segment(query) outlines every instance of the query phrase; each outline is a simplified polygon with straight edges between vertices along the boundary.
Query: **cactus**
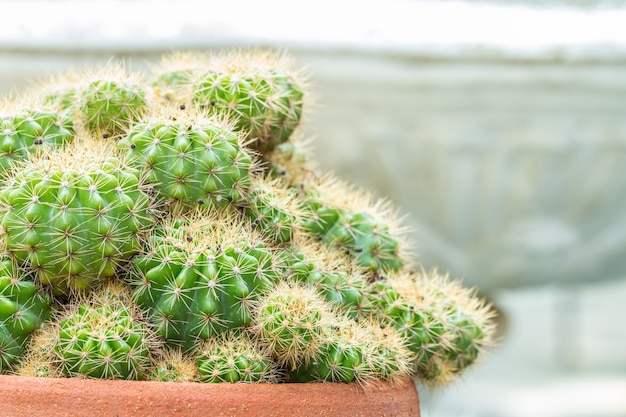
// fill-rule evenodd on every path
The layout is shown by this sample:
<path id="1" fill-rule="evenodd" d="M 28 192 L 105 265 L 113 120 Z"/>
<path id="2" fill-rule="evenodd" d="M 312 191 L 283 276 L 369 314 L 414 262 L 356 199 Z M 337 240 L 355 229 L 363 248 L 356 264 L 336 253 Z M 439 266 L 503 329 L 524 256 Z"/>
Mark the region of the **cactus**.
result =
<path id="1" fill-rule="evenodd" d="M 75 72 L 53 77 L 46 82 L 33 89 L 33 94 L 37 96 L 47 105 L 51 106 L 57 110 L 75 116 L 76 124 L 83 127 L 96 136 L 111 137 L 118 137 L 125 132 L 130 126 L 141 118 L 148 109 L 149 98 L 140 78 L 129 73 L 121 63 L 111 62 L 104 67 L 89 71 Z"/>
<path id="2" fill-rule="evenodd" d="M 407 263 L 408 257 L 405 253 L 409 244 L 402 239 L 405 231 L 398 227 L 396 217 L 392 212 L 389 203 L 385 201 L 374 201 L 369 194 L 357 191 L 330 176 L 324 178 L 310 179 L 299 185 L 298 190 L 309 219 L 304 225 L 304 229 L 327 245 L 343 250 L 356 260 L 357 265 L 373 273 L 383 273 L 389 271 L 400 271 Z"/>
<path id="3" fill-rule="evenodd" d="M 31 333 L 38 328 L 49 315 L 51 298 L 39 288 L 35 283 L 16 268 L 11 260 L 2 254 L 0 258 L 0 371 L 12 365 L 23 351 Z"/>
<path id="4" fill-rule="evenodd" d="M 235 330 L 220 334 L 217 338 L 202 343 L 199 348 L 199 355 L 196 361 L 200 381 L 209 383 L 230 382 L 246 382 L 251 383 L 266 382 L 277 382 L 279 375 L 276 367 L 271 360 L 245 331 Z"/>
<path id="5" fill-rule="evenodd" d="M 366 358 L 372 373 L 371 378 L 393 381 L 398 380 L 412 373 L 412 366 L 415 356 L 407 347 L 406 341 L 395 329 L 388 327 L 381 323 L 368 319 L 363 322 L 364 332 L 369 335 L 368 340 L 369 349 Z"/>
<path id="6" fill-rule="evenodd" d="M 267 179 L 255 181 L 251 189 L 248 202 L 244 206 L 244 213 L 252 222 L 253 227 L 259 231 L 270 240 L 276 243 L 283 243 L 291 241 L 300 226 L 305 220 L 304 213 L 299 209 L 297 200 L 295 198 L 294 194 L 280 187 L 278 182 Z"/>
<path id="7" fill-rule="evenodd" d="M 174 344 L 180 344 L 185 350 L 192 349 L 198 339 L 208 339 L 226 330 L 249 325 L 252 304 L 281 277 L 273 264 L 273 256 L 260 239 L 236 217 L 224 213 L 211 215 L 204 210 L 200 210 L 177 221 L 174 216 L 149 239 L 146 252 L 133 261 L 133 275 L 134 300 L 149 311 L 150 319 L 159 335 Z"/>
<path id="8" fill-rule="evenodd" d="M 12 113 L 6 117 L 0 118 L 0 175 L 5 174 L 9 171 L 14 162 L 25 160 L 30 154 L 37 153 L 43 148 L 63 146 L 71 142 L 74 137 L 73 120 L 68 116 L 45 108 L 35 107 Z"/>
<path id="9" fill-rule="evenodd" d="M 281 253 L 283 266 L 285 270 L 284 275 L 289 279 L 305 284 L 316 291 L 331 305 L 353 319 L 369 316 L 372 308 L 371 303 L 368 298 L 369 284 L 363 272 L 344 256 L 317 243 L 299 239 L 293 247 Z"/>
<path id="10" fill-rule="evenodd" d="M 440 385 L 448 383 L 475 361 L 481 351 L 493 344 L 494 329 L 493 322 L 494 312 L 485 301 L 476 297 L 474 290 L 463 288 L 458 281 L 451 281 L 447 275 L 441 275 L 435 270 L 427 272 L 393 275 L 389 280 L 376 282 L 372 291 L 382 321 L 394 326 L 399 333 L 407 339 L 407 345 L 415 354 L 414 368 L 417 374 L 434 385 Z"/>
<path id="11" fill-rule="evenodd" d="M 236 122 L 236 128 L 249 134 L 256 141 L 251 145 L 256 149 L 264 152 L 269 151 L 287 140 L 298 125 L 302 115 L 305 84 L 302 75 L 293 71 L 285 58 L 271 53 L 254 52 L 250 53 L 224 54 L 218 57 L 209 57 L 191 54 L 184 55 L 178 54 L 164 58 L 161 72 L 154 84 L 161 95 L 167 100 L 173 100 L 180 103 L 189 100 L 188 93 L 195 105 L 209 114 L 218 114 L 223 115 Z"/>
<path id="12" fill-rule="evenodd" d="M 292 71 L 283 56 L 256 52 L 210 55 L 179 52 L 166 57 L 147 84 L 114 62 L 102 70 L 64 76 L 32 92 L 49 107 L 7 102 L 8 115 L 0 119 L 0 251 L 7 256 L 0 259 L 0 370 L 22 375 L 216 382 L 299 382 L 320 381 L 358 383 L 415 376 L 435 386 L 448 383 L 474 363 L 493 340 L 493 312 L 474 292 L 435 272 L 409 273 L 412 261 L 398 217 L 391 205 L 316 169 L 299 134 L 292 135 L 302 118 L 305 84 L 301 75 Z M 42 324 L 52 307 L 54 321 Z"/>
<path id="13" fill-rule="evenodd" d="M 332 315 L 331 310 L 314 291 L 296 284 L 282 283 L 276 287 L 260 301 L 255 311 L 253 328 L 258 337 L 282 364 L 292 368 L 308 360 L 318 354 L 321 341 L 326 337 Z"/>
<path id="14" fill-rule="evenodd" d="M 43 94 L 42 101 L 53 108 L 71 114 L 77 110 L 78 102 L 80 93 L 77 87 L 69 85 L 64 87 L 57 87 L 51 90 L 50 89 Z"/>
<path id="15" fill-rule="evenodd" d="M 91 297 L 62 316 L 58 325 L 58 338 L 55 343 L 55 354 L 61 370 L 65 376 L 83 376 L 102 379 L 141 379 L 147 371 L 151 363 L 150 348 L 155 344 L 153 336 L 146 325 L 141 321 L 141 317 L 130 303 L 130 294 L 120 284 L 110 284 L 98 292 L 94 292 Z"/>
<path id="16" fill-rule="evenodd" d="M 165 349 L 161 353 L 148 377 L 148 380 L 164 382 L 194 382 L 197 378 L 198 370 L 194 361 L 190 358 L 184 355 L 180 349 Z"/>
<path id="17" fill-rule="evenodd" d="M 226 123 L 213 119 L 208 119 L 187 113 L 180 115 L 175 122 L 163 117 L 155 117 L 134 125 L 128 136 L 119 142 L 117 146 L 127 157 L 129 164 L 141 170 L 147 177 L 147 182 L 154 186 L 157 196 L 165 200 L 179 201 L 190 207 L 204 204 L 220 207 L 232 202 L 241 203 L 251 185 L 250 172 L 253 166 L 251 156 L 244 150 L 240 134 L 233 131 Z"/>
<path id="18" fill-rule="evenodd" d="M 337 319 L 333 325 L 332 330 L 320 344 L 318 353 L 289 374 L 289 379 L 294 382 L 342 382 L 346 383 L 355 382 L 363 382 L 369 379 L 373 379 L 373 373 L 367 357 L 368 351 L 367 335 L 354 321 Z"/>
<path id="19" fill-rule="evenodd" d="M 0 190 L 0 221 L 8 253 L 22 265 L 34 269 L 41 284 L 52 286 L 54 294 L 66 294 L 74 290 L 86 290 L 101 278 L 114 276 L 119 265 L 141 249 L 141 232 L 152 225 L 152 220 L 149 212 L 151 205 L 149 198 L 143 193 L 138 171 L 127 166 L 113 154 L 108 146 L 98 142 L 75 142 L 66 150 L 46 153 L 41 157 L 28 162 L 10 176 L 7 182 Z"/>
<path id="20" fill-rule="evenodd" d="M 41 327 L 33 332 L 22 357 L 15 367 L 14 374 L 19 376 L 38 377 L 43 378 L 62 377 L 62 373 L 58 368 L 56 363 L 54 350 L 57 337 L 57 331 L 55 323 L 48 321 L 42 323 Z M 57 312 L 53 311 L 50 315 L 54 316 Z"/>
<path id="21" fill-rule="evenodd" d="M 115 136 L 122 133 L 133 123 L 139 120 L 142 115 L 146 110 L 147 103 L 144 91 L 140 85 L 122 77 L 105 77 L 91 81 L 81 92 L 80 99 L 80 111 L 84 119 L 85 126 L 91 131 L 99 133 L 105 136 Z"/>
<path id="22" fill-rule="evenodd" d="M 317 170 L 311 160 L 308 149 L 309 141 L 290 138 L 290 140 L 277 146 L 271 151 L 264 154 L 266 170 L 270 176 L 281 179 L 286 185 L 291 186 L 305 182 L 308 177 Z"/>

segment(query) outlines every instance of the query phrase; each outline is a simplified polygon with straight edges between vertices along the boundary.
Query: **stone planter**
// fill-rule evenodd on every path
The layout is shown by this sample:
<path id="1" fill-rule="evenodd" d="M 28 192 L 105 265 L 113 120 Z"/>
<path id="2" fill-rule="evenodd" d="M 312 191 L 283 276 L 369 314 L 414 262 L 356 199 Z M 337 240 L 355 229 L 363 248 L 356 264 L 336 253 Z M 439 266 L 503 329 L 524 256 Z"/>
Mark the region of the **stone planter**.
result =
<path id="1" fill-rule="evenodd" d="M 345 384 L 220 384 L 174 383 L 18 377 L 11 376 L 0 376 L 0 397 L 2 401 L 1 416 L 58 417 L 86 416 L 95 417 L 142 417 L 247 416 L 263 417 L 310 416 L 320 417 L 361 416 L 400 416 L 405 417 L 420 416 L 418 395 L 412 380 L 408 379 L 396 384 L 376 383 L 363 387 Z"/>

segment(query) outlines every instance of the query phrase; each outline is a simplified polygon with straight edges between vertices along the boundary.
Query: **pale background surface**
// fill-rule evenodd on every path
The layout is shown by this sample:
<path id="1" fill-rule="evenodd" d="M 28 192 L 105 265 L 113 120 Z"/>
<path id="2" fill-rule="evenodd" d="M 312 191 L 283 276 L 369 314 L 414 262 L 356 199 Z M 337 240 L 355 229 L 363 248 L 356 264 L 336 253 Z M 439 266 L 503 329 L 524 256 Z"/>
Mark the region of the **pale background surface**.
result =
<path id="1" fill-rule="evenodd" d="M 626 6 L 621 1 L 517 1 L 511 6 L 507 2 L 321 1 L 210 2 L 194 1 L 0 1 L 0 95 L 26 86 L 34 77 L 105 62 L 112 56 L 130 58 L 132 68 L 143 69 L 163 52 L 178 48 L 220 48 L 251 45 L 287 48 L 299 65 L 309 68 L 319 105 L 308 114 L 306 133 L 317 138 L 312 147 L 320 165 L 393 201 L 406 215 L 422 263 L 465 277 L 466 283 L 479 286 L 503 311 L 507 327 L 501 347 L 460 383 L 432 394 L 422 388 L 424 416 L 505 417 L 511 416 L 606 417 L 626 416 L 626 237 Z"/>

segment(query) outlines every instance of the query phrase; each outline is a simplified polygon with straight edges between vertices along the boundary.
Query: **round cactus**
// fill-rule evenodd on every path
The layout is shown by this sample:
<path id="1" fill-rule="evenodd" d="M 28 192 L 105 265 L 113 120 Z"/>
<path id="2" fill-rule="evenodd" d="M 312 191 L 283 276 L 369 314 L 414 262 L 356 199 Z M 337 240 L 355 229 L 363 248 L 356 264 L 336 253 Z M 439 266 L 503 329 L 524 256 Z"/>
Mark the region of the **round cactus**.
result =
<path id="1" fill-rule="evenodd" d="M 273 263 L 273 254 L 265 248 L 262 241 L 236 217 L 220 214 L 209 215 L 206 211 L 200 211 L 182 220 L 171 220 L 149 239 L 146 253 L 133 260 L 133 276 L 134 298 L 138 304 L 147 309 L 158 334 L 171 343 L 181 345 L 186 349 L 192 349 L 198 339 L 207 339 L 227 330 L 248 325 L 251 320 L 251 305 L 279 279 L 280 275 Z"/>
<path id="2" fill-rule="evenodd" d="M 80 92 L 76 86 L 66 86 L 64 87 L 58 87 L 47 91 L 43 94 L 42 99 L 45 104 L 64 112 L 72 113 L 77 110 L 78 103 L 78 99 Z"/>
<path id="3" fill-rule="evenodd" d="M 241 71 L 236 70 L 226 71 L 208 71 L 201 74 L 195 84 L 193 90 L 195 103 L 210 112 L 226 114 L 231 118 L 237 120 L 237 128 L 250 133 L 251 138 L 259 138 L 252 146 L 262 151 L 270 150 L 287 140 L 297 126 L 302 115 L 303 91 L 294 78 L 285 72 L 274 69 L 249 68 Z"/>
<path id="4" fill-rule="evenodd" d="M 315 381 L 336 382 L 361 382 L 368 379 L 372 379 L 372 370 L 367 356 L 369 348 L 364 331 L 351 320 L 337 320 L 333 325 L 332 330 L 319 345 L 319 349 L 316 355 L 305 362 L 289 374 L 289 379 L 295 382 L 311 382 Z"/>
<path id="5" fill-rule="evenodd" d="M 383 321 L 391 324 L 406 339 L 407 347 L 415 353 L 414 369 L 421 377 L 434 385 L 439 385 L 447 383 L 469 366 L 477 359 L 480 352 L 493 343 L 493 311 L 490 306 L 476 296 L 473 290 L 463 288 L 458 281 L 453 281 L 434 270 L 426 273 L 392 275 L 388 281 L 380 281 L 374 284 L 372 292 L 378 312 Z"/>
<path id="6" fill-rule="evenodd" d="M 93 80 L 81 93 L 80 100 L 80 112 L 85 119 L 84 122 L 86 127 L 93 132 L 97 132 L 107 136 L 114 136 L 122 133 L 133 123 L 137 121 L 145 111 L 147 106 L 144 92 L 140 85 L 130 81 L 105 78 Z"/>
<path id="7" fill-rule="evenodd" d="M 31 333 L 39 327 L 48 316 L 50 311 L 51 298 L 39 289 L 36 284 L 22 273 L 18 271 L 11 260 L 2 254 L 0 258 L 0 370 L 4 369 L 13 364 L 23 351 Z"/>
<path id="8" fill-rule="evenodd" d="M 139 251 L 141 244 L 141 233 L 153 223 L 149 212 L 151 205 L 149 198 L 143 193 L 138 171 L 127 166 L 104 144 L 89 142 L 74 143 L 71 149 L 63 152 L 51 152 L 25 164 L 11 175 L 6 183 L 0 190 L 0 224 L 3 230 L 7 252 L 21 264 L 35 269 L 38 279 L 45 285 L 51 285 L 55 294 L 67 293 L 72 290 L 85 290 L 104 277 L 113 276 L 120 264 Z"/>
<path id="9" fill-rule="evenodd" d="M 60 368 L 65 376 L 84 376 L 102 379 L 141 379 L 147 371 L 151 363 L 150 349 L 154 339 L 146 325 L 142 321 L 133 307 L 129 302 L 130 296 L 122 286 L 111 285 L 96 293 L 86 302 L 82 303 L 62 317 L 58 327 L 58 338 L 55 344 L 55 351 Z"/>
<path id="10" fill-rule="evenodd" d="M 235 121 L 237 129 L 248 133 L 250 138 L 255 139 L 251 146 L 263 152 L 271 150 L 288 139 L 298 125 L 302 116 L 304 96 L 304 84 L 303 77 L 291 69 L 290 65 L 284 57 L 269 53 L 254 52 L 250 53 L 227 54 L 217 57 L 212 57 L 196 54 L 175 54 L 164 58 L 160 74 L 154 83 L 157 94 L 169 101 L 181 102 L 192 101 L 200 109 L 210 114 L 219 114 Z"/>
<path id="11" fill-rule="evenodd" d="M 129 164 L 141 170 L 146 176 L 147 182 L 153 186 L 158 197 L 167 200 L 179 201 L 188 206 L 207 204 L 211 206 L 224 206 L 230 202 L 241 203 L 251 185 L 250 172 L 253 165 L 251 157 L 243 148 L 240 134 L 234 132 L 223 122 L 182 114 L 175 122 L 165 118 L 156 117 L 135 125 L 126 138 L 120 141 L 117 146 L 127 158 Z"/>
<path id="12" fill-rule="evenodd" d="M 244 213 L 252 222 L 253 227 L 275 243 L 284 243 L 292 240 L 297 229 L 305 220 L 303 212 L 299 209 L 297 200 L 295 198 L 294 194 L 280 187 L 278 181 L 264 180 L 256 180 L 253 185 L 250 192 L 249 200 L 244 206 Z"/>
<path id="13" fill-rule="evenodd" d="M 254 330 L 258 337 L 282 364 L 292 367 L 307 361 L 318 353 L 320 343 L 325 337 L 329 326 L 328 322 L 332 316 L 329 308 L 314 291 L 296 284 L 281 283 L 259 302 L 254 315 Z"/>
<path id="14" fill-rule="evenodd" d="M 371 303 L 368 298 L 369 284 L 361 271 L 342 255 L 315 242 L 309 242 L 299 239 L 294 247 L 281 253 L 282 259 L 281 264 L 284 268 L 286 277 L 304 284 L 315 290 L 331 305 L 353 319 L 369 316 L 372 308 Z"/>
<path id="15" fill-rule="evenodd" d="M 261 382 L 276 382 L 278 378 L 278 373 L 270 358 L 253 342 L 245 332 L 239 331 L 231 331 L 204 343 L 200 346 L 197 364 L 200 381 L 210 383 L 231 382 L 246 382 L 250 383 Z"/>
<path id="16" fill-rule="evenodd" d="M 6 174 L 15 161 L 24 161 L 28 156 L 48 147 L 54 147 L 66 145 L 72 141 L 74 137 L 73 121 L 69 116 L 50 110 L 41 108 L 37 109 L 27 109 L 8 116 L 0 118 L 0 174 Z"/>
<path id="17" fill-rule="evenodd" d="M 279 145 L 270 152 L 263 153 L 267 173 L 275 178 L 278 178 L 290 187 L 301 183 L 316 169 L 309 156 L 309 152 L 307 149 L 308 141 L 303 141 L 298 138 L 292 139 Z"/>
<path id="18" fill-rule="evenodd" d="M 405 253 L 407 244 L 403 240 L 404 231 L 396 226 L 397 222 L 388 202 L 382 201 L 375 202 L 370 195 L 356 190 L 327 175 L 325 178 L 309 179 L 297 187 L 301 196 L 304 209 L 308 214 L 308 220 L 304 225 L 305 230 L 329 246 L 338 248 L 345 251 L 356 261 L 357 265 L 373 273 L 382 273 L 390 271 L 400 271 L 408 261 Z"/>
<path id="19" fill-rule="evenodd" d="M 194 382 L 197 378 L 198 371 L 195 362 L 190 358 L 184 355 L 181 350 L 177 349 L 174 350 L 168 349 L 161 353 L 148 377 L 149 380 L 163 382 Z"/>

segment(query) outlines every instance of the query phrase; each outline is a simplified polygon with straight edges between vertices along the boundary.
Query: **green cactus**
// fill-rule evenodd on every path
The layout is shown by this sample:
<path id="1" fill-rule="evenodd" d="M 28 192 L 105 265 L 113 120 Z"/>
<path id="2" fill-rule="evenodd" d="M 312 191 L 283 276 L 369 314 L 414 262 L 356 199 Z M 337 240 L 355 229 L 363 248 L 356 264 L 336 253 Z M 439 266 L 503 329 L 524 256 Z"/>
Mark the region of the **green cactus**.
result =
<path id="1" fill-rule="evenodd" d="M 223 206 L 230 202 L 241 203 L 251 185 L 250 172 L 253 165 L 251 157 L 243 148 L 240 135 L 232 130 L 224 123 L 214 120 L 182 115 L 174 122 L 159 117 L 135 125 L 127 137 L 119 142 L 117 146 L 127 157 L 128 163 L 139 169 L 147 175 L 147 182 L 153 185 L 158 196 L 163 199 L 179 201 L 188 206 L 202 205 Z"/>
<path id="2" fill-rule="evenodd" d="M 12 365 L 23 352 L 29 337 L 48 317 L 50 310 L 51 299 L 47 294 L 40 290 L 34 282 L 18 270 L 10 259 L 3 254 L 0 258 L 0 371 Z"/>
<path id="3" fill-rule="evenodd" d="M 476 297 L 474 291 L 463 288 L 458 281 L 450 281 L 448 277 L 440 275 L 434 270 L 427 273 L 393 275 L 388 281 L 379 281 L 373 285 L 372 294 L 380 318 L 394 327 L 405 340 L 408 348 L 415 353 L 414 369 L 419 376 L 434 385 L 446 384 L 476 360 L 480 352 L 493 343 L 493 310 L 484 301 Z"/>
<path id="4" fill-rule="evenodd" d="M 311 289 L 295 284 L 281 283 L 262 299 L 255 310 L 253 328 L 260 341 L 265 344 L 281 364 L 286 365 L 292 368 L 310 359 L 318 353 L 321 341 L 325 338 L 329 326 L 328 322 L 332 316 L 331 310 L 319 296 Z"/>
<path id="5" fill-rule="evenodd" d="M 248 325 L 251 320 L 251 308 L 253 303 L 281 277 L 273 262 L 273 254 L 266 248 L 261 240 L 236 217 L 219 214 L 210 215 L 205 211 L 199 211 L 185 219 L 170 222 L 158 230 L 148 241 L 146 253 L 133 260 L 133 276 L 134 298 L 138 304 L 147 309 L 158 334 L 172 344 L 179 344 L 186 350 L 193 348 L 198 339 L 207 339 L 227 330 Z"/>
<path id="6" fill-rule="evenodd" d="M 51 110 L 41 109 L 26 109 L 8 117 L 0 118 L 0 175 L 7 173 L 15 161 L 23 161 L 30 155 L 48 147 L 58 147 L 70 143 L 74 137 L 73 120 L 65 115 Z"/>
<path id="7" fill-rule="evenodd" d="M 57 87 L 52 89 L 48 88 L 42 96 L 42 100 L 45 104 L 63 112 L 72 113 L 77 110 L 80 92 L 76 86 L 72 85 L 69 85 L 64 87 Z"/>
<path id="8" fill-rule="evenodd" d="M 392 327 L 388 327 L 381 323 L 374 321 L 370 318 L 363 321 L 363 326 L 369 348 L 366 357 L 369 368 L 372 372 L 371 375 L 366 375 L 373 379 L 378 379 L 394 381 L 410 375 L 413 370 L 412 366 L 416 357 L 407 347 L 406 340 L 396 331 Z"/>
<path id="9" fill-rule="evenodd" d="M 371 304 L 367 297 L 369 289 L 369 284 L 363 274 L 340 254 L 332 251 L 314 242 L 298 241 L 297 245 L 281 253 L 283 266 L 285 270 L 284 274 L 287 278 L 305 284 L 319 293 L 329 304 L 338 309 L 352 319 L 369 316 L 372 308 Z"/>
<path id="10" fill-rule="evenodd" d="M 294 382 L 342 382 L 346 383 L 363 381 L 371 378 L 372 372 L 368 359 L 368 346 L 364 338 L 364 332 L 353 322 L 349 320 L 338 320 L 333 324 L 333 329 L 320 344 L 318 353 L 298 367 L 289 374 L 289 379 Z"/>
<path id="11" fill-rule="evenodd" d="M 269 239 L 278 244 L 288 242 L 292 240 L 301 223 L 304 221 L 304 215 L 300 209 L 293 193 L 280 187 L 278 182 L 266 179 L 255 181 L 250 192 L 249 200 L 244 206 L 244 213 L 252 222 L 253 227 Z"/>
<path id="12" fill-rule="evenodd" d="M 162 98 L 166 102 L 172 102 L 181 105 L 185 105 L 185 99 L 183 94 L 178 94 L 178 90 L 192 84 L 194 71 L 186 67 L 186 69 L 174 69 L 163 72 L 151 83 L 156 96 Z"/>
<path id="13" fill-rule="evenodd" d="M 256 52 L 224 55 L 217 57 L 185 56 L 176 58 L 188 61 L 186 69 L 191 70 L 194 75 L 191 80 L 190 93 L 193 101 L 197 107 L 211 114 L 221 114 L 236 122 L 237 129 L 248 133 L 255 141 L 252 145 L 255 149 L 265 152 L 286 141 L 298 125 L 302 116 L 304 92 L 302 77 L 290 69 L 284 57 L 269 53 Z M 162 73 L 158 82 L 162 84 L 168 80 L 174 81 L 164 89 L 175 87 L 181 83 L 180 75 L 183 70 L 179 65 L 173 65 L 173 69 Z M 183 97 L 185 88 L 181 86 L 176 96 Z"/>
<path id="14" fill-rule="evenodd" d="M 198 371 L 195 362 L 190 358 L 184 355 L 182 351 L 178 349 L 167 349 L 161 353 L 148 377 L 149 380 L 163 382 L 194 382 L 197 378 Z"/>
<path id="15" fill-rule="evenodd" d="M 145 94 L 141 86 L 129 80 L 104 78 L 95 80 L 82 90 L 80 96 L 80 111 L 85 120 L 85 125 L 90 131 L 100 133 L 105 136 L 115 136 L 125 132 L 131 124 L 138 121 L 146 110 L 147 106 Z"/>
<path id="16" fill-rule="evenodd" d="M 55 344 L 55 352 L 59 366 L 64 375 L 70 377 L 83 376 L 102 379 L 141 379 L 146 373 L 151 363 L 150 349 L 154 344 L 154 338 L 133 307 L 129 302 L 130 296 L 120 284 L 113 284 L 92 295 L 89 300 L 79 305 L 65 314 L 58 325 L 58 338 Z"/>
<path id="17" fill-rule="evenodd" d="M 279 375 L 275 366 L 271 360 L 244 331 L 235 330 L 223 333 L 216 338 L 203 342 L 199 348 L 199 355 L 197 361 L 200 382 L 215 383 L 228 382 L 232 383 L 237 382 L 257 383 L 262 382 L 277 382 Z"/>
<path id="18" fill-rule="evenodd" d="M 295 188 L 299 194 L 308 219 L 303 226 L 305 230 L 327 245 L 345 251 L 356 261 L 357 265 L 373 273 L 382 273 L 401 270 L 406 264 L 405 248 L 406 243 L 402 241 L 403 230 L 395 226 L 396 221 L 388 203 L 382 201 L 374 202 L 370 195 L 357 191 L 328 175 L 324 178 L 306 180 Z"/>
<path id="19" fill-rule="evenodd" d="M 405 346 L 401 337 L 392 330 L 380 329 L 377 323 L 369 321 L 358 323 L 345 317 L 337 317 L 333 323 L 332 329 L 320 345 L 319 353 L 288 374 L 292 382 L 342 382 L 346 383 L 357 382 L 361 383 L 374 380 L 397 380 L 410 374 L 412 355 Z"/>
<path id="20" fill-rule="evenodd" d="M 417 367 L 425 367 L 438 352 L 441 348 L 440 339 L 444 333 L 444 325 L 438 315 L 430 309 L 425 309 L 408 301 L 392 286 L 388 282 L 381 280 L 372 284 L 371 293 L 371 298 L 375 307 L 375 313 L 382 323 L 394 327 L 399 334 L 406 340 L 407 347 L 416 354 L 416 361 Z"/>
<path id="21" fill-rule="evenodd" d="M 315 171 L 314 165 L 310 160 L 309 153 L 307 149 L 308 142 L 291 139 L 275 147 L 272 151 L 268 152 L 263 155 L 267 173 L 275 178 L 279 178 L 285 183 L 290 186 L 303 182 L 310 173 Z"/>
<path id="22" fill-rule="evenodd" d="M 123 161 L 115 157 L 106 144 L 88 141 L 83 143 L 74 143 L 71 149 L 63 152 L 51 152 L 24 165 L 23 169 L 15 172 L 0 190 L 0 221 L 3 231 L 7 252 L 22 265 L 34 268 L 41 284 L 52 286 L 54 294 L 66 294 L 74 290 L 86 290 L 100 279 L 114 275 L 119 265 L 138 252 L 141 246 L 141 233 L 152 225 L 152 220 L 149 212 L 151 205 L 149 198 L 141 191 L 142 187 L 137 171 L 125 165 Z"/>

